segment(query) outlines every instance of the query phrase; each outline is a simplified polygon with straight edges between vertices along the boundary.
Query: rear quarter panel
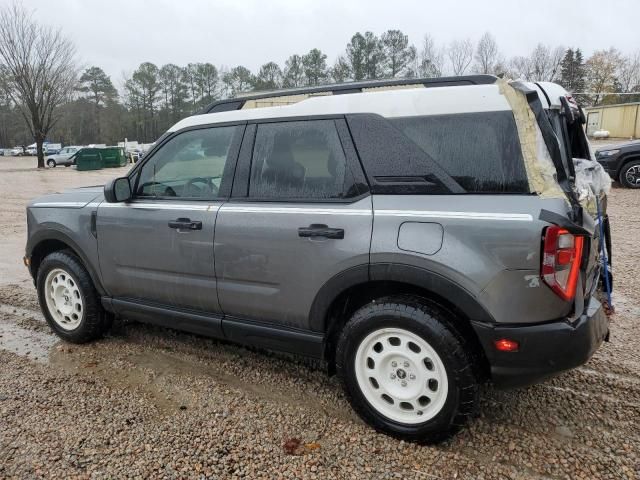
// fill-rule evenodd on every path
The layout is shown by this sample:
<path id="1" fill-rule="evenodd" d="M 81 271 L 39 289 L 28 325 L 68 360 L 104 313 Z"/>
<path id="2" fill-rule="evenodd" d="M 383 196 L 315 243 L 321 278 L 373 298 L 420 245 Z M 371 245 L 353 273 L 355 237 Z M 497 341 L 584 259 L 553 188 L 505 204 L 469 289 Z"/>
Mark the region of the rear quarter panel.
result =
<path id="1" fill-rule="evenodd" d="M 541 199 L 534 195 L 423 195 L 419 196 L 377 195 L 373 197 L 374 207 L 374 222 L 371 251 L 371 263 L 395 263 L 420 267 L 450 279 L 472 295 L 492 316 L 498 323 L 535 323 L 559 318 L 569 313 L 572 304 L 560 300 L 540 279 L 541 239 L 542 232 L 547 223 L 538 220 L 540 209 L 547 209 L 564 215 L 568 209 L 562 199 Z M 408 221 L 441 225 L 442 240 L 440 249 L 433 248 L 434 238 L 399 238 L 400 227 Z M 407 244 L 417 245 L 425 243 L 424 253 L 400 248 Z M 438 228 L 423 229 L 429 237 L 438 235 Z M 407 230 L 420 236 L 420 229 Z"/>

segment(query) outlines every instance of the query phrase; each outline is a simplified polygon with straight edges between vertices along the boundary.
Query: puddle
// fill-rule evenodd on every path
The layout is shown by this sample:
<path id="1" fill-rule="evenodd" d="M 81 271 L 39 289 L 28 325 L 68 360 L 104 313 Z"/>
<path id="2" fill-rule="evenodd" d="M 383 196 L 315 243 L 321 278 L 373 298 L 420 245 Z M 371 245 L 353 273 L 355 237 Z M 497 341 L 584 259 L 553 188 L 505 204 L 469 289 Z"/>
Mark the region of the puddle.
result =
<path id="1" fill-rule="evenodd" d="M 15 353 L 41 363 L 48 363 L 49 353 L 52 348 L 59 340 L 53 335 L 20 327 L 14 323 L 10 323 L 0 320 L 0 349 Z"/>

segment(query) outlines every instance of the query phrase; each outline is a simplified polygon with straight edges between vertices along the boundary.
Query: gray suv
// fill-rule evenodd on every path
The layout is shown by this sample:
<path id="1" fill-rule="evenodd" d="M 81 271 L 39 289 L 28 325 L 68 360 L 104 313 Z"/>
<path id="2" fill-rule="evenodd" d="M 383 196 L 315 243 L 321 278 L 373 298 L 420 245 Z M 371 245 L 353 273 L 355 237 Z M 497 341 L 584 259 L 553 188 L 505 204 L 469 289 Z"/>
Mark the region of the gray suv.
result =
<path id="1" fill-rule="evenodd" d="M 128 174 L 101 187 L 81 188 L 36 199 L 27 207 L 28 233 L 25 262 L 33 276 L 42 310 L 51 328 L 65 341 L 88 342 L 106 333 L 115 315 L 242 343 L 321 359 L 339 376 L 354 410 L 375 429 L 412 441 L 435 442 L 452 435 L 477 411 L 479 385 L 488 380 L 499 386 L 523 386 L 585 363 L 608 335 L 608 321 L 596 296 L 601 269 L 599 217 L 579 202 L 575 193 L 572 157 L 590 155 L 578 108 L 558 85 L 508 82 L 487 76 L 355 83 L 280 92 L 219 101 L 172 127 Z"/>

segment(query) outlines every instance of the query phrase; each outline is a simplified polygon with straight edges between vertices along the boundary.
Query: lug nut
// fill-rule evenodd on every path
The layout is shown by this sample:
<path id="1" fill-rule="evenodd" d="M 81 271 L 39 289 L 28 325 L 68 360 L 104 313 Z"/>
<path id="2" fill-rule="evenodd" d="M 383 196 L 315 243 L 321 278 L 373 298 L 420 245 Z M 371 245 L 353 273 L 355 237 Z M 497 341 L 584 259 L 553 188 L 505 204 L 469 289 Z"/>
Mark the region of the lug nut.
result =
<path id="1" fill-rule="evenodd" d="M 396 366 L 397 368 L 397 362 L 393 361 L 391 362 L 391 366 L 395 368 Z"/>
<path id="2" fill-rule="evenodd" d="M 407 382 L 403 380 L 401 383 L 401 384 L 404 388 L 407 384 Z"/>
<path id="3" fill-rule="evenodd" d="M 408 361 L 405 361 L 404 363 L 404 367 L 407 368 L 410 366 Z"/>
<path id="4" fill-rule="evenodd" d="M 409 377 L 411 380 L 415 380 L 415 376 L 414 374 L 410 374 Z"/>
<path id="5" fill-rule="evenodd" d="M 396 375 L 392 373 L 390 376 L 391 379 L 395 379 L 396 377 Z"/>
<path id="6" fill-rule="evenodd" d="M 417 412 L 418 417 L 419 416 L 423 415 L 423 412 L 419 410 Z"/>

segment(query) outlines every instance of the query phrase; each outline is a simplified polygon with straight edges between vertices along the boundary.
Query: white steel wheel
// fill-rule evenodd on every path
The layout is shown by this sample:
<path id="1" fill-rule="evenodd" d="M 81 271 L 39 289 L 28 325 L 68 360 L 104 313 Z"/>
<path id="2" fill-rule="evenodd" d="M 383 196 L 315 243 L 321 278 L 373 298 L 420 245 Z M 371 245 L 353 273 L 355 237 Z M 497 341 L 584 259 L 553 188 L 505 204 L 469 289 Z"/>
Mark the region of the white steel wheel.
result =
<path id="1" fill-rule="evenodd" d="M 63 329 L 69 331 L 76 329 L 80 324 L 83 316 L 84 308 L 83 296 L 77 283 L 68 272 L 60 268 L 53 268 L 47 275 L 45 281 L 45 295 L 47 308 L 51 317 L 55 323 Z"/>
<path id="2" fill-rule="evenodd" d="M 370 405 L 381 414 L 391 420 L 404 424 L 413 425 L 423 423 L 437 415 L 446 403 L 448 388 L 447 374 L 442 360 L 431 345 L 419 336 L 407 330 L 399 328 L 382 328 L 371 333 L 359 344 L 355 358 L 355 372 L 359 388 Z"/>

